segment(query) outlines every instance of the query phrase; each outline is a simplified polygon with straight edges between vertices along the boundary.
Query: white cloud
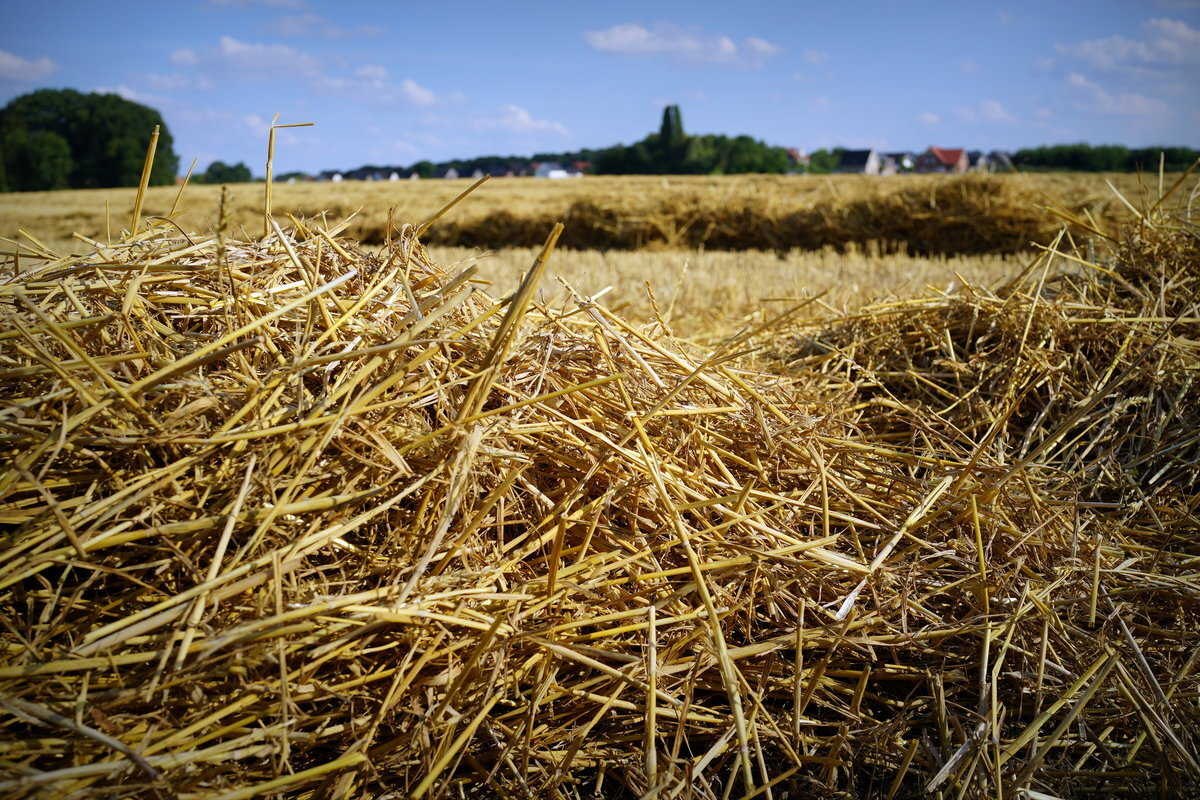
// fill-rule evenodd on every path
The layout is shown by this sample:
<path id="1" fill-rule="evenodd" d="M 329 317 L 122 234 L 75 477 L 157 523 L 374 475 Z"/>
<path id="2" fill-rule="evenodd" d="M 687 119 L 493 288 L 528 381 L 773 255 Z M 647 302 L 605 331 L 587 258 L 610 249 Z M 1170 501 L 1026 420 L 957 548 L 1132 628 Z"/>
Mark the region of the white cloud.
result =
<path id="1" fill-rule="evenodd" d="M 936 125 L 940 123 L 940 116 L 931 112 L 924 112 L 918 115 L 918 120 L 925 125 Z"/>
<path id="2" fill-rule="evenodd" d="M 296 38 L 315 38 L 338 39 L 378 36 L 386 32 L 382 27 L 371 25 L 362 25 L 351 28 L 341 27 L 330 20 L 310 12 L 306 12 L 298 15 L 284 16 L 265 25 L 266 30 L 281 36 Z"/>
<path id="3" fill-rule="evenodd" d="M 356 76 L 367 80 L 376 81 L 383 81 L 387 79 L 388 75 L 387 70 L 383 67 L 375 65 L 364 65 L 355 71 Z"/>
<path id="4" fill-rule="evenodd" d="M 1200 32 L 1183 21 L 1158 18 L 1141 23 L 1141 37 L 1132 39 L 1119 35 L 1068 45 L 1056 45 L 1056 50 L 1062 55 L 1079 60 L 1099 70 L 1113 70 L 1135 68 L 1168 68 L 1191 64 L 1200 64 Z"/>
<path id="5" fill-rule="evenodd" d="M 434 105 L 437 101 L 435 94 L 430 90 L 419 85 L 410 79 L 404 79 L 400 85 L 400 91 L 403 96 L 411 102 L 417 105 L 424 106 Z"/>
<path id="6" fill-rule="evenodd" d="M 546 120 L 535 119 L 528 111 L 516 105 L 511 104 L 504 107 L 502 113 L 496 116 L 478 118 L 473 125 L 480 130 L 497 130 L 518 133 L 551 132 L 567 138 L 571 136 L 567 128 L 559 123 Z"/>
<path id="7" fill-rule="evenodd" d="M 299 50 L 278 44 L 247 43 L 226 35 L 220 38 L 218 47 L 214 55 L 220 65 L 245 78 L 275 77 L 289 75 L 312 75 L 318 73 L 320 64 L 318 60 Z"/>
<path id="8" fill-rule="evenodd" d="M 781 52 L 781 48 L 761 38 L 749 37 L 739 45 L 728 36 L 708 34 L 696 29 L 685 29 L 669 23 L 657 23 L 652 30 L 637 24 L 624 23 L 599 31 L 584 32 L 584 40 L 594 49 L 604 52 L 628 55 L 667 56 L 684 63 L 707 64 L 746 68 L 760 67 L 769 58 Z"/>
<path id="9" fill-rule="evenodd" d="M 32 82 L 44 80 L 53 74 L 58 70 L 58 65 L 50 58 L 44 57 L 31 61 L 4 50 L 0 50 L 0 80 L 19 82 Z"/>
<path id="10" fill-rule="evenodd" d="M 805 49 L 802 54 L 802 59 L 807 63 L 816 66 L 824 65 L 830 58 L 830 54 L 826 51 L 820 51 L 809 49 Z"/>
<path id="11" fill-rule="evenodd" d="M 122 84 L 115 86 L 104 86 L 94 87 L 89 91 L 99 94 L 115 94 L 127 100 L 145 105 L 157 107 L 169 103 L 169 99 L 153 94 L 140 92 Z"/>
<path id="12" fill-rule="evenodd" d="M 433 91 L 408 78 L 396 83 L 389 82 L 387 69 L 376 65 L 366 65 L 356 69 L 353 78 L 323 77 L 313 81 L 312 86 L 317 90 L 337 95 L 343 99 L 349 97 L 376 107 L 385 105 L 402 104 L 423 107 L 454 105 L 466 100 L 461 93 L 456 92 L 440 97 Z"/>
<path id="13" fill-rule="evenodd" d="M 1006 110 L 1000 102 L 993 100 L 987 100 L 980 103 L 979 113 L 983 119 L 995 122 L 1001 122 L 1007 124 L 1014 124 L 1018 121 L 1011 113 Z"/>
<path id="14" fill-rule="evenodd" d="M 205 74 L 218 73 L 230 77 L 246 80 L 286 78 L 313 78 L 321 72 L 321 61 L 298 49 L 278 44 L 250 43 L 225 35 L 220 37 L 216 46 L 197 51 L 189 48 L 179 49 L 170 54 L 170 61 L 177 65 L 197 68 Z"/>
<path id="15" fill-rule="evenodd" d="M 170 54 L 169 59 L 174 64 L 190 66 L 195 66 L 200 63 L 198 55 L 191 49 L 185 48 L 174 51 Z"/>
<path id="16" fill-rule="evenodd" d="M 1078 101 L 1074 104 L 1078 110 L 1099 114 L 1161 118 L 1169 112 L 1170 108 L 1169 104 L 1160 99 L 1137 93 L 1125 93 L 1111 94 L 1101 86 L 1080 73 L 1072 73 L 1068 79 L 1069 86 L 1083 94 L 1086 99 Z"/>
<path id="17" fill-rule="evenodd" d="M 255 5 L 261 5 L 275 7 L 283 7 L 295 9 L 300 9 L 305 7 L 305 0 L 209 0 L 210 4 L 220 6 L 238 7 L 239 8 Z"/>
<path id="18" fill-rule="evenodd" d="M 135 76 L 152 90 L 160 92 L 171 92 L 189 89 L 194 89 L 207 91 L 215 88 L 212 80 L 203 75 L 192 77 L 177 73 L 164 74 L 146 73 Z"/>

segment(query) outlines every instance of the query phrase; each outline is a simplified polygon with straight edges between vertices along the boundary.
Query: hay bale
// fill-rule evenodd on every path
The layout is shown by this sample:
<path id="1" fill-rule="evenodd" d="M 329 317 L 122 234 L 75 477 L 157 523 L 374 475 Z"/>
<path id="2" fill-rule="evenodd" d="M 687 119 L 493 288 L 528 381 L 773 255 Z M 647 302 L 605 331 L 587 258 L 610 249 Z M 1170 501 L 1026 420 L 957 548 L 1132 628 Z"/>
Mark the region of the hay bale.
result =
<path id="1" fill-rule="evenodd" d="M 1038 444 L 1019 462 L 1007 440 L 888 395 L 826 356 L 817 368 L 770 375 L 741 352 L 747 336 L 702 353 L 653 329 L 638 329 L 584 296 L 570 312 L 551 312 L 531 299 L 556 233 L 514 295 L 498 301 L 433 263 L 411 227 L 377 253 L 306 222 L 253 242 L 181 235 L 162 226 L 85 257 L 8 264 L 0 284 L 3 559 L 0 568 L 3 797 L 314 796 L 610 796 L 846 793 L 900 798 L 937 790 L 982 797 L 1032 786 L 1040 791 L 1155 790 L 1166 778 L 1196 780 L 1196 613 L 1194 496 L 1156 492 L 1125 518 L 1081 499 L 1057 452 Z M 1178 487 L 1190 444 L 1162 440 L 1166 479 Z M 899 424 L 882 424 L 879 403 L 888 401 Z"/>

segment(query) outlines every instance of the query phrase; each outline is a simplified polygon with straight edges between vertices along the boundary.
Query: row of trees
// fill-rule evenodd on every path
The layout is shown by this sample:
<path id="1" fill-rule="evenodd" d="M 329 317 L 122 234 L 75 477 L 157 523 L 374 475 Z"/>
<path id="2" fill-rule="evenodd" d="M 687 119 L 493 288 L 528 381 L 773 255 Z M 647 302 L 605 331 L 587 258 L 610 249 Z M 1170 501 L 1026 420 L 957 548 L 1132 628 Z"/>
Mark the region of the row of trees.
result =
<path id="1" fill-rule="evenodd" d="M 1157 171 L 1162 157 L 1165 170 L 1174 172 L 1186 170 L 1200 158 L 1200 151 L 1186 147 L 1153 147 L 1132 149 L 1119 145 L 1091 145 L 1084 143 L 1049 145 L 1019 150 L 1013 155 L 1014 164 L 1020 169 L 1035 171 L 1050 170 L 1099 172 Z"/>
<path id="2" fill-rule="evenodd" d="M 43 89 L 16 98 L 0 110 L 0 191 L 23 191 L 68 188 L 100 188 L 136 185 L 140 179 L 150 138 L 156 125 L 160 130 L 151 179 L 151 185 L 174 184 L 179 162 L 173 148 L 173 139 L 159 112 L 114 94 L 81 93 L 71 89 L 57 90 Z"/>

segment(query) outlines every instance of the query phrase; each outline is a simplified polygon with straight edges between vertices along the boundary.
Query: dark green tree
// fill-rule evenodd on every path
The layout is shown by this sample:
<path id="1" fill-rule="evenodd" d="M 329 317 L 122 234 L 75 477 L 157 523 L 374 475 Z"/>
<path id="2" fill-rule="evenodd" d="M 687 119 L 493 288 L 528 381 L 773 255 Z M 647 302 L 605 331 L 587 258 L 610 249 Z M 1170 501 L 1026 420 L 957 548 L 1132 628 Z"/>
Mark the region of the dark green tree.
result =
<path id="1" fill-rule="evenodd" d="M 140 180 L 146 151 L 155 125 L 160 131 L 150 182 L 152 186 L 174 184 L 179 161 L 170 132 L 158 111 L 113 94 L 82 93 L 69 89 L 59 90 L 43 89 L 14 99 L 0 111 L 0 142 L 8 142 L 11 132 L 20 131 L 25 134 L 25 149 L 4 147 L 2 156 L 8 189 L 23 189 L 29 184 L 23 179 L 20 183 L 12 176 L 25 175 L 37 168 L 60 169 L 65 162 L 59 142 L 66 143 L 71 168 L 64 184 L 74 188 L 133 186 Z M 37 138 L 38 133 L 53 134 L 57 139 Z"/>
<path id="2" fill-rule="evenodd" d="M 39 131 L 30 134 L 20 129 L 13 129 L 4 134 L 0 147 L 5 155 L 6 167 L 4 171 L 5 189 L 21 191 L 34 191 L 66 188 L 73 164 L 68 144 L 62 137 L 53 132 Z"/>
<path id="3" fill-rule="evenodd" d="M 431 162 L 427 160 L 423 160 L 415 163 L 409 168 L 409 172 L 416 172 L 422 178 L 430 178 L 434 176 L 437 167 Z"/>
<path id="4" fill-rule="evenodd" d="M 242 162 L 232 165 L 228 165 L 221 161 L 214 161 L 207 169 L 203 176 L 202 182 L 208 184 L 220 184 L 247 183 L 252 181 L 252 175 L 249 167 Z"/>

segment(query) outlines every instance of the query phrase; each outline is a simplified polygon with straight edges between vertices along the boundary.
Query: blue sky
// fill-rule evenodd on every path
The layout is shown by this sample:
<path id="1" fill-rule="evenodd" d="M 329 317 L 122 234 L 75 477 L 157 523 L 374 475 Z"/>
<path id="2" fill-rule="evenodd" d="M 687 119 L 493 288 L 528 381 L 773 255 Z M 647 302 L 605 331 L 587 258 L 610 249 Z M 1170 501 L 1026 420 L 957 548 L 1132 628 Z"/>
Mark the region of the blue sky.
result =
<path id="1" fill-rule="evenodd" d="M 243 161 L 262 174 L 268 125 L 278 111 L 281 123 L 313 122 L 316 126 L 280 132 L 276 171 L 335 169 L 494 154 L 524 155 L 632 142 L 657 129 L 664 104 L 679 103 L 687 132 L 741 134 L 810 151 L 835 146 L 922 149 L 931 144 L 986 149 L 1073 142 L 1200 145 L 1200 0 L 989 1 L 953 4 L 892 0 L 869 2 L 627 2 L 406 2 L 291 0 L 114 0 L 87 2 L 8 0 L 0 43 L 0 102 L 42 87 L 112 91 L 161 110 L 183 162 Z"/>

